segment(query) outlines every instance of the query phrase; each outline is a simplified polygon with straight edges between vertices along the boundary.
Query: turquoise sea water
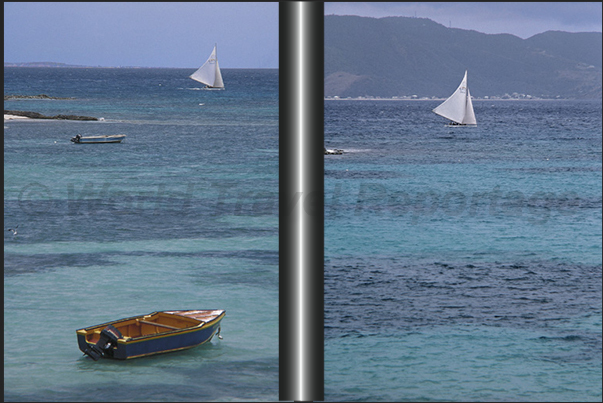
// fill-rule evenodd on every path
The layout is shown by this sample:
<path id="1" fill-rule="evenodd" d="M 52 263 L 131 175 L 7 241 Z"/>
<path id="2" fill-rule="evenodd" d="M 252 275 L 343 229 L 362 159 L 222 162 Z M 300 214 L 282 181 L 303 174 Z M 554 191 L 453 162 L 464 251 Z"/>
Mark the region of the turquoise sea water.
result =
<path id="1" fill-rule="evenodd" d="M 5 69 L 5 94 L 46 94 L 75 100 L 5 100 L 5 109 L 30 110 L 50 115 L 64 113 L 104 117 L 103 122 L 21 121 L 4 123 L 4 275 L 5 401 L 142 401 L 273 401 L 278 399 L 278 78 L 277 70 L 224 70 L 225 91 L 201 91 L 185 69 L 32 69 Z M 475 101 L 478 128 L 448 128 L 431 111 L 436 101 L 325 101 L 325 146 L 347 150 L 343 155 L 325 157 L 325 400 L 330 401 L 601 401 L 601 101 Z M 228 311 L 222 325 L 222 339 L 188 351 L 123 362 L 91 360 L 81 355 L 74 336 L 77 328 L 155 310 L 217 308 Z M 124 144 L 74 145 L 68 139 L 76 134 L 128 134 Z M 5 230 L 19 224 L 17 236 Z"/>
<path id="2" fill-rule="evenodd" d="M 226 91 L 200 91 L 202 85 L 188 78 L 194 69 L 80 69 L 4 68 L 4 94 L 38 95 L 76 98 L 68 100 L 5 100 L 5 109 L 34 111 L 48 115 L 69 114 L 103 117 L 101 122 L 51 121 L 5 121 L 4 127 L 4 399 L 10 401 L 262 401 L 278 399 L 278 70 L 223 70 Z M 192 350 L 122 362 L 109 360 L 93 361 L 78 351 L 75 329 L 125 317 L 172 309 L 226 309 L 222 337 Z M 76 135 L 127 134 L 124 144 L 75 145 L 68 140 Z M 6 230 L 19 225 L 16 237 Z"/>
<path id="3" fill-rule="evenodd" d="M 448 128 L 443 119 L 430 112 L 438 101 L 339 101 L 325 101 L 325 147 L 345 149 L 345 154 L 325 157 L 325 399 L 335 401 L 601 401 L 601 118 L 601 101 L 474 101 L 478 127 Z"/>

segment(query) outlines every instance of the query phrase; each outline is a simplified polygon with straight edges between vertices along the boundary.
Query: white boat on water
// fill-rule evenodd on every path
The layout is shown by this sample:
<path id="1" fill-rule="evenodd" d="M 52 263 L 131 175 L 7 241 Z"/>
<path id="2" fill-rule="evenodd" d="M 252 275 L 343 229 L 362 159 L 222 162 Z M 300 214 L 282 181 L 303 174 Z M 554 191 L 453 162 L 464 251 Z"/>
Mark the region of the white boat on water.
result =
<path id="1" fill-rule="evenodd" d="M 89 136 L 83 136 L 79 134 L 72 138 L 71 139 L 72 142 L 78 144 L 83 144 L 104 143 L 119 143 L 125 139 L 126 135 L 111 135 Z"/>
<path id="2" fill-rule="evenodd" d="M 470 94 L 467 84 L 467 70 L 461 83 L 454 93 L 447 99 L 433 110 L 434 113 L 450 120 L 449 125 L 456 126 L 477 125 Z"/>
<path id="3" fill-rule="evenodd" d="M 202 83 L 206 85 L 205 89 L 224 89 L 224 85 L 221 73 L 218 62 L 217 55 L 217 43 L 212 52 L 206 62 L 196 71 L 189 77 L 194 80 Z"/>
<path id="4" fill-rule="evenodd" d="M 324 154 L 327 155 L 339 155 L 343 154 L 344 150 L 340 149 L 327 149 L 324 147 L 323 146 L 324 150 Z"/>

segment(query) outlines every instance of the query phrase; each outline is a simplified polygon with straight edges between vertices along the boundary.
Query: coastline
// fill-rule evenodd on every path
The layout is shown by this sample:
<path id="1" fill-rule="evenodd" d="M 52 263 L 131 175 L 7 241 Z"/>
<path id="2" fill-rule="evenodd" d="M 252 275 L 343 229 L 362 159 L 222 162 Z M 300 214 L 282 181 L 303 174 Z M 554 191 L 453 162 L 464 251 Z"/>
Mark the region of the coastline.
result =
<path id="1" fill-rule="evenodd" d="M 47 116 L 36 112 L 22 111 L 8 110 L 4 110 L 5 120 L 10 120 L 26 118 L 38 120 L 65 120 L 88 121 L 97 121 L 103 120 L 95 117 L 75 115 L 65 115 L 61 114 L 52 116 Z"/>
<path id="2" fill-rule="evenodd" d="M 370 97 L 348 97 L 344 98 L 328 97 L 324 97 L 324 101 L 414 101 L 443 101 L 448 98 L 400 98 L 402 97 L 394 98 Z M 577 98 L 505 98 L 472 98 L 472 102 L 484 102 L 501 101 L 505 102 L 510 101 L 563 101 L 588 100 L 601 101 L 601 99 L 592 98 L 585 98 L 581 99 Z"/>
<path id="3" fill-rule="evenodd" d="M 21 116 L 8 114 L 4 114 L 4 121 L 19 120 L 32 120 L 34 119 L 25 116 Z"/>

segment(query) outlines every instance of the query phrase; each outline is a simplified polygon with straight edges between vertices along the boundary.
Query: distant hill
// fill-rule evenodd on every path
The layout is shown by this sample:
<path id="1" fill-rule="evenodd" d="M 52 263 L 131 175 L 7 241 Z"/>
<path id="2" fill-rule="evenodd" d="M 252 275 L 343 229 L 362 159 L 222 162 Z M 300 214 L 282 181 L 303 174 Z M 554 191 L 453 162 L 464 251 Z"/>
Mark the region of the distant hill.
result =
<path id="1" fill-rule="evenodd" d="M 63 63 L 51 62 L 34 62 L 16 63 L 4 62 L 4 67 L 59 67 L 66 68 L 64 67 L 79 68 L 83 68 L 88 66 L 71 65 Z"/>
<path id="2" fill-rule="evenodd" d="M 378 18 L 325 15 L 325 96 L 354 97 L 363 96 L 391 97 L 396 96 L 447 97 L 455 90 L 467 69 L 469 89 L 474 97 L 499 96 L 516 93 L 544 98 L 602 98 L 602 33 L 572 33 L 551 31 L 536 35 L 525 40 L 509 34 L 486 34 L 475 31 L 449 28 L 425 18 L 393 17 Z"/>
<path id="3" fill-rule="evenodd" d="M 103 66 L 97 66 L 75 65 L 70 64 L 55 62 L 24 62 L 18 63 L 4 62 L 4 67 L 32 67 L 41 68 L 39 67 L 48 68 L 141 68 L 134 66 L 121 66 L 117 67 Z"/>

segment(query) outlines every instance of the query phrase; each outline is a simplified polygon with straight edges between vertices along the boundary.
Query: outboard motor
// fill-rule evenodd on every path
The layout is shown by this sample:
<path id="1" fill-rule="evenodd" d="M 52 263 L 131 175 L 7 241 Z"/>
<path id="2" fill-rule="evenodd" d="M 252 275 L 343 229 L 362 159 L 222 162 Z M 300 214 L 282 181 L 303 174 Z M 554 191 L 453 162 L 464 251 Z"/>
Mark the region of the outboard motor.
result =
<path id="1" fill-rule="evenodd" d="M 75 137 L 71 138 L 71 141 L 75 143 L 79 143 L 81 138 L 81 135 L 79 134 L 78 133 Z"/>
<path id="2" fill-rule="evenodd" d="M 117 340 L 123 336 L 116 328 L 109 324 L 105 329 L 102 330 L 98 342 L 94 345 L 87 348 L 84 353 L 89 356 L 96 361 L 102 357 L 106 357 L 110 358 L 113 357 L 113 348 L 117 346 Z"/>

